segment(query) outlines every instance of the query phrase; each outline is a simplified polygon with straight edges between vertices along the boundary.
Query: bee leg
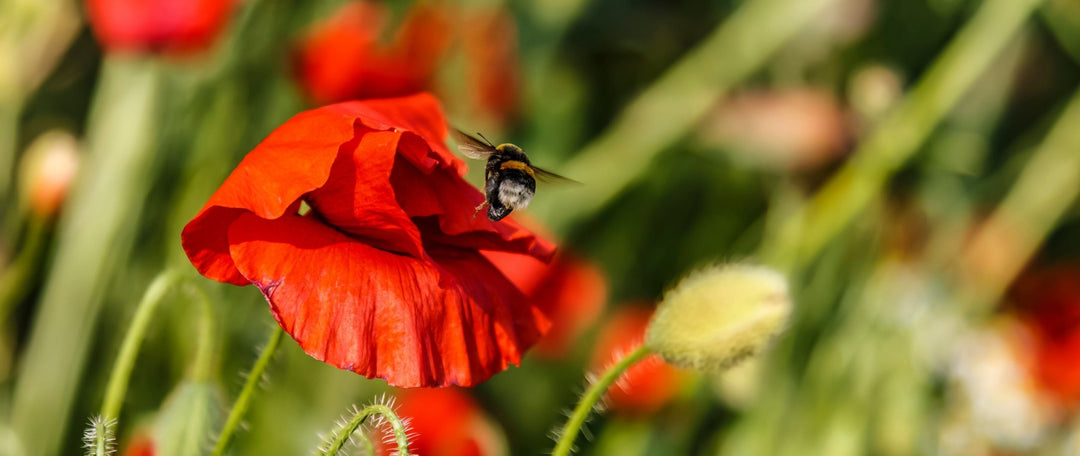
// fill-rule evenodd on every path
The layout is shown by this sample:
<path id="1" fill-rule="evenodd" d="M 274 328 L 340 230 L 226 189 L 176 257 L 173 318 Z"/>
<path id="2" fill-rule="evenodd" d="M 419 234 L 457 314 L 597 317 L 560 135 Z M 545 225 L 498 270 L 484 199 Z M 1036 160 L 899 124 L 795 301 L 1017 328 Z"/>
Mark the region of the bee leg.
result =
<path id="1" fill-rule="evenodd" d="M 488 202 L 486 200 L 476 207 L 474 213 L 473 218 L 477 218 L 476 217 L 482 210 L 488 206 Z"/>

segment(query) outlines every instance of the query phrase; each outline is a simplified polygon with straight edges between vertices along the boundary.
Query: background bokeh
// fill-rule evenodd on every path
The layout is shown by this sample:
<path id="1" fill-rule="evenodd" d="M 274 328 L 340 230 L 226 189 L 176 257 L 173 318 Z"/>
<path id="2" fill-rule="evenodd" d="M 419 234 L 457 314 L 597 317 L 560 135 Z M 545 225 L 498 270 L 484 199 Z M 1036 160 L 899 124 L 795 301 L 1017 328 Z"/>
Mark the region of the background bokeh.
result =
<path id="1" fill-rule="evenodd" d="M 563 252 L 536 298 L 559 302 L 556 330 L 521 363 L 476 388 L 448 392 L 402 391 L 317 362 L 286 337 L 230 454 L 310 454 L 350 406 L 395 396 L 424 440 L 422 454 L 540 454 L 555 446 L 548 433 L 561 425 L 587 381 L 637 338 L 664 289 L 698 266 L 740 260 L 769 265 L 788 275 L 795 309 L 789 329 L 768 352 L 727 372 L 689 372 L 654 363 L 636 369 L 579 441 L 580 455 L 847 455 L 1079 455 L 1080 439 L 1080 220 L 1075 204 L 1080 185 L 1080 7 L 1076 0 L 557 0 L 537 1 L 1 0 L 0 10 L 0 455 L 79 454 L 82 429 L 101 406 L 105 385 L 139 299 L 155 276 L 168 269 L 195 276 L 180 246 L 180 231 L 249 149 L 298 111 L 332 102 L 431 91 L 441 100 L 452 125 L 524 147 L 535 163 L 583 183 L 542 186 L 524 220 L 558 240 Z M 203 338 L 200 307 L 183 293 L 170 294 L 155 315 L 133 371 L 117 430 L 120 454 L 202 454 L 275 323 L 259 291 L 199 279 L 211 302 L 213 354 L 210 378 L 192 381 L 192 357 Z M 480 163 L 470 163 L 470 182 L 481 183 Z"/>

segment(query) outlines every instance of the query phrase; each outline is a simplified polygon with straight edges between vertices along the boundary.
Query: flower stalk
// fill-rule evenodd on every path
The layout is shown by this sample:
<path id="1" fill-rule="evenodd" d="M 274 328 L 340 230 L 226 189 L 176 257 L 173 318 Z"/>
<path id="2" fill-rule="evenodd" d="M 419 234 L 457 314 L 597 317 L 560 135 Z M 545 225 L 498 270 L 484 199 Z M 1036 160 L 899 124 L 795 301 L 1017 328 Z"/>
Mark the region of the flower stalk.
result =
<path id="1" fill-rule="evenodd" d="M 115 423 L 119 416 L 130 378 L 139 350 L 149 328 L 151 320 L 163 299 L 169 291 L 181 284 L 185 277 L 177 271 L 167 271 L 160 274 L 153 280 L 139 303 L 131 324 L 122 342 L 120 352 L 113 366 L 107 386 L 102 408 L 99 415 L 100 419 Z M 198 302 L 200 313 L 197 347 L 192 366 L 192 380 L 203 381 L 208 379 L 212 370 L 214 328 L 213 317 L 209 302 L 205 295 L 193 284 L 183 288 Z M 106 433 L 97 431 L 94 447 L 101 448 L 105 446 Z"/>
<path id="2" fill-rule="evenodd" d="M 245 383 L 227 418 L 226 422 L 216 441 L 211 456 L 218 456 L 223 455 L 235 431 L 239 426 L 248 408 L 258 386 L 268 366 L 282 339 L 284 332 L 280 327 L 275 325 L 270 337 L 248 375 Z"/>
<path id="3" fill-rule="evenodd" d="M 409 456 L 408 439 L 408 425 L 406 421 L 399 418 L 389 403 L 375 403 L 361 409 L 355 409 L 350 419 L 336 430 L 329 438 L 326 446 L 319 449 L 317 454 L 327 456 L 335 456 L 349 442 L 353 435 L 369 418 L 376 417 L 383 419 L 390 424 L 394 437 L 398 456 Z M 371 442 L 366 437 L 362 437 L 365 446 L 369 454 L 374 454 L 374 448 Z"/>
<path id="4" fill-rule="evenodd" d="M 569 456 L 574 450 L 574 442 L 578 434 L 588 418 L 608 389 L 613 384 L 634 365 L 652 353 L 651 349 L 643 345 L 624 357 L 607 371 L 594 383 L 588 388 L 573 411 L 568 421 L 558 433 L 558 440 L 552 456 Z"/>
<path id="5" fill-rule="evenodd" d="M 57 456 L 64 440 L 55 437 L 63 434 L 88 360 L 89 348 L 93 346 L 96 324 L 112 274 L 129 255 L 136 237 L 132 235 L 141 219 L 143 203 L 156 171 L 154 143 L 160 98 L 161 68 L 152 62 L 110 58 L 103 63 L 87 125 L 86 150 L 78 177 L 65 202 L 63 214 L 58 221 L 55 238 L 55 254 L 44 282 L 38 307 L 20 362 L 20 372 L 13 391 L 11 418 L 15 432 L 26 447 L 26 453 L 41 456 Z"/>

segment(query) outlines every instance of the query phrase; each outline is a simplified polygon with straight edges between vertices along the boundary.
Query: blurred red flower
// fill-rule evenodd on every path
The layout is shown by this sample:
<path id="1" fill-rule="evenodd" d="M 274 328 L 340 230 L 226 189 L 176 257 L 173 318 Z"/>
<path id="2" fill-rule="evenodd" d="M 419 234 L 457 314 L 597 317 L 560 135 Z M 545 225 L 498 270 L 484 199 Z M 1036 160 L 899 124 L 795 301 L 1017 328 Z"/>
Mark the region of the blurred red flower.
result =
<path id="1" fill-rule="evenodd" d="M 385 43 L 380 40 L 388 21 L 388 8 L 383 4 L 370 1 L 354 1 L 343 5 L 328 21 L 318 25 L 302 39 L 295 55 L 295 65 L 298 79 L 309 96 L 318 103 L 397 96 L 417 93 L 428 89 L 437 64 L 444 54 L 451 40 L 449 16 L 441 7 L 433 3 L 420 3 L 411 9 L 391 41 Z"/>
<path id="2" fill-rule="evenodd" d="M 1067 408 L 1073 409 L 1080 405 L 1080 265 L 1063 265 L 1034 271 L 1021 277 L 1012 290 L 1019 316 L 1025 323 L 1032 337 L 1032 374 L 1039 387 Z"/>
<path id="3" fill-rule="evenodd" d="M 471 396 L 464 391 L 454 388 L 410 390 L 404 394 L 397 412 L 400 418 L 410 420 L 410 427 L 416 437 L 410 439 L 409 446 L 410 454 L 438 456 L 491 456 L 505 454 L 505 441 L 500 430 L 494 426 Z"/>
<path id="4" fill-rule="evenodd" d="M 155 52 L 186 53 L 202 50 L 210 46 L 227 21 L 238 0 L 86 0 L 86 10 L 95 36 L 105 49 L 115 52 Z"/>
<path id="5" fill-rule="evenodd" d="M 683 379 L 683 373 L 675 368 L 665 363 L 657 355 L 649 355 L 628 370 L 606 394 L 611 411 L 633 414 L 650 414 L 656 411 L 676 395 Z M 601 372 L 624 356 L 637 349 L 644 342 L 646 330 L 654 309 L 640 305 L 630 305 L 618 309 L 601 331 L 595 348 L 592 364 L 594 372 Z"/>
<path id="6" fill-rule="evenodd" d="M 536 345 L 534 352 L 548 358 L 562 358 L 578 337 L 600 316 L 607 298 L 607 282 L 601 270 L 594 264 L 571 253 L 560 252 L 550 264 L 545 264 L 532 258 L 506 253 L 492 253 L 487 255 L 490 260 L 507 273 L 507 277 L 521 289 L 534 305 L 541 308 L 550 309 L 551 327 Z"/>
<path id="7" fill-rule="evenodd" d="M 463 28 L 463 40 L 472 104 L 497 121 L 510 117 L 516 113 L 521 84 L 519 70 L 516 23 L 504 9 L 490 7 L 476 11 L 469 15 Z"/>
<path id="8" fill-rule="evenodd" d="M 450 52 L 455 41 L 463 53 L 467 89 L 460 89 L 480 115 L 500 124 L 517 112 L 521 82 L 519 69 L 516 24 L 504 8 L 478 7 L 464 11 L 454 11 L 445 3 L 421 2 L 410 8 L 391 38 L 385 39 L 390 13 L 384 3 L 364 0 L 344 4 L 327 20 L 314 26 L 300 41 L 294 54 L 294 71 L 303 90 L 314 102 L 322 103 L 403 95 L 437 89 L 436 74 L 440 63 Z"/>
<path id="9" fill-rule="evenodd" d="M 237 285 L 254 284 L 263 292 L 278 323 L 313 357 L 369 377 L 379 377 L 396 386 L 476 385 L 515 362 L 550 326 L 547 310 L 530 301 L 486 255 L 504 251 L 536 261 L 550 261 L 555 247 L 512 221 L 494 223 L 473 213 L 483 196 L 463 179 L 465 164 L 449 152 L 443 140 L 447 131 L 441 108 L 431 95 L 421 94 L 402 98 L 341 103 L 300 113 L 275 130 L 242 161 L 182 233 L 183 248 L 199 272 L 212 279 Z M 297 214 L 302 202 L 312 209 L 305 215 Z"/>
<path id="10" fill-rule="evenodd" d="M 128 444 L 123 453 L 124 456 L 156 456 L 156 451 L 154 442 L 150 433 L 145 430 L 144 431 L 137 433 Z"/>

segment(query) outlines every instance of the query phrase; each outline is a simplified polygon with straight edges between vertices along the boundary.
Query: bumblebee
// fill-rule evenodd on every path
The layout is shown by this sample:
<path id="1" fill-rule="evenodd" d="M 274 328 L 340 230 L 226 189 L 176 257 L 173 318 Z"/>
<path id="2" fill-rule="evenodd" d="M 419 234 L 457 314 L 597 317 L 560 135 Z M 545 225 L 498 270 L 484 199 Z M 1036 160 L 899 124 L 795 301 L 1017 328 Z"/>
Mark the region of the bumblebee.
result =
<path id="1" fill-rule="evenodd" d="M 453 130 L 458 144 L 459 151 L 468 158 L 486 160 L 484 189 L 485 201 L 476 208 L 477 213 L 487 207 L 487 217 L 492 221 L 498 221 L 504 218 L 514 210 L 523 209 L 529 204 L 535 193 L 536 180 L 576 182 L 532 165 L 528 157 L 521 148 L 513 144 L 506 143 L 496 146 L 478 133 L 482 140 L 457 130 Z"/>

